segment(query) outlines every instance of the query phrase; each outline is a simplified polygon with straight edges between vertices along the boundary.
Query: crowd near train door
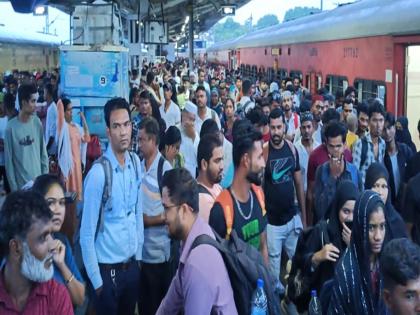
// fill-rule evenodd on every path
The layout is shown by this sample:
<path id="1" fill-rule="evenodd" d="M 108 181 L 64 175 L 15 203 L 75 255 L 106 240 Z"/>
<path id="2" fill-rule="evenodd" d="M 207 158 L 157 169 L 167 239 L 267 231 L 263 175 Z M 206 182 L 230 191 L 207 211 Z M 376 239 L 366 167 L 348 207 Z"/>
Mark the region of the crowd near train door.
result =
<path id="1" fill-rule="evenodd" d="M 409 129 L 412 136 L 413 140 L 416 145 L 418 150 L 420 149 L 420 143 L 417 129 L 417 125 L 420 118 L 420 45 L 418 46 L 408 46 L 406 53 L 406 89 L 405 94 L 406 92 L 406 116 L 409 117 Z"/>

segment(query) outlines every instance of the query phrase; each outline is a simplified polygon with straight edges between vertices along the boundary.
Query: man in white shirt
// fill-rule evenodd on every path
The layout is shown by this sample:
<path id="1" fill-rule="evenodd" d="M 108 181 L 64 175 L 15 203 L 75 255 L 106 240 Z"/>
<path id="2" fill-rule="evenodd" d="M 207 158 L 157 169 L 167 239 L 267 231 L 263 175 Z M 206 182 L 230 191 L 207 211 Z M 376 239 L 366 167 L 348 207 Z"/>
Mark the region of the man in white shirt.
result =
<path id="1" fill-rule="evenodd" d="M 305 195 L 307 190 L 307 173 L 309 158 L 310 153 L 321 144 L 313 139 L 314 128 L 313 123 L 314 118 L 311 112 L 307 111 L 308 112 L 302 112 L 300 118 L 300 127 L 301 137 L 295 144 L 299 157 L 300 168 L 302 173 L 302 177 L 304 182 L 304 189 Z"/>
<path id="2" fill-rule="evenodd" d="M 197 108 L 191 101 L 187 101 L 184 109 L 181 114 L 181 129 L 180 127 L 182 142 L 181 140 L 180 152 L 183 156 L 185 161 L 185 167 L 191 174 L 194 179 L 196 177 L 197 167 L 197 155 L 198 145 L 200 140 L 199 135 L 196 131 L 195 126 L 195 122 L 197 114 Z"/>
<path id="3" fill-rule="evenodd" d="M 195 93 L 197 106 L 197 116 L 195 122 L 195 129 L 198 134 L 200 133 L 203 122 L 208 119 L 213 119 L 217 124 L 219 128 L 220 129 L 221 129 L 221 125 L 220 120 L 216 112 L 208 107 L 207 106 L 207 96 L 205 88 L 202 86 L 198 86 Z"/>
<path id="4" fill-rule="evenodd" d="M 57 130 L 57 108 L 56 104 L 53 99 L 54 92 L 54 88 L 52 84 L 48 82 L 44 89 L 44 97 L 48 107 L 46 119 L 45 134 L 45 141 L 47 144 L 47 149 L 48 155 L 57 155 L 57 143 L 55 139 Z"/>
<path id="5" fill-rule="evenodd" d="M 161 118 L 165 120 L 167 129 L 171 126 L 175 126 L 180 127 L 181 123 L 181 112 L 177 104 L 175 104 L 172 100 L 172 87 L 170 83 L 165 83 L 163 86 L 164 98 L 164 100 L 163 104 L 159 107 L 160 115 L 161 113 Z"/>

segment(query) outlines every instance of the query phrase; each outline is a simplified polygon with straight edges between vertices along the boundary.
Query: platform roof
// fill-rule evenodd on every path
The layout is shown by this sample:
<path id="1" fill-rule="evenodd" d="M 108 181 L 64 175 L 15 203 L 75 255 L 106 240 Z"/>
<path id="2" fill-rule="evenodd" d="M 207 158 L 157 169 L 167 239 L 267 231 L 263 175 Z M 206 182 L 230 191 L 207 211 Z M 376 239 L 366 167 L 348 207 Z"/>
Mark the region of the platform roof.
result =
<path id="1" fill-rule="evenodd" d="M 206 31 L 219 21 L 223 16 L 221 10 L 222 5 L 236 5 L 237 10 L 251 0 L 113 0 L 118 3 L 124 16 L 139 16 L 141 20 L 148 19 L 163 19 L 168 22 L 170 39 L 175 40 L 176 36 L 182 35 L 182 27 L 185 23 L 186 17 L 189 11 L 192 5 L 194 20 L 194 32 L 198 33 Z M 78 5 L 92 3 L 92 0 L 48 0 L 47 4 L 58 8 L 69 13 Z M 189 30 L 186 26 L 185 31 Z M 107 0 L 106 2 L 110 3 L 112 2 Z"/>

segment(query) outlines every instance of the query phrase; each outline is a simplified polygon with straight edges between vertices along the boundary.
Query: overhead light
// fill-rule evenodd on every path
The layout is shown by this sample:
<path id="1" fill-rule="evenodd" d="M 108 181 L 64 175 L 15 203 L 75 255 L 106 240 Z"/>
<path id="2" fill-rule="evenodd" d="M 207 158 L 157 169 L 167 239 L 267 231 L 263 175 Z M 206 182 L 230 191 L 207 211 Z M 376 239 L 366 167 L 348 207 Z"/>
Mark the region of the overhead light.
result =
<path id="1" fill-rule="evenodd" d="M 188 16 L 186 16 L 185 20 L 185 24 L 188 24 L 190 17 Z"/>
<path id="2" fill-rule="evenodd" d="M 236 5 L 222 5 L 221 8 L 222 15 L 227 16 L 231 16 L 235 15 L 236 7 Z"/>
<path id="3" fill-rule="evenodd" d="M 33 12 L 33 15 L 36 16 L 42 16 L 48 14 L 48 7 L 43 5 L 38 5 L 40 6 L 36 6 Z"/>

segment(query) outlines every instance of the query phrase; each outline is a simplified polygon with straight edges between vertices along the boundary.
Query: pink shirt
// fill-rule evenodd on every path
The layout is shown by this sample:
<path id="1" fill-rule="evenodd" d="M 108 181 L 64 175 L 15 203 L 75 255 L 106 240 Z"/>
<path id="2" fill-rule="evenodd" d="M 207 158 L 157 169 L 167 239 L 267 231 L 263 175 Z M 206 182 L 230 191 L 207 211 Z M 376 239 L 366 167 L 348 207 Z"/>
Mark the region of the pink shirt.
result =
<path id="1" fill-rule="evenodd" d="M 205 187 L 209 193 L 205 193 L 201 192 L 199 194 L 199 214 L 207 224 L 209 221 L 210 211 L 218 195 L 222 192 L 223 188 L 218 184 L 213 185 L 211 188 L 201 183 L 198 183 L 201 185 Z"/>
<path id="2" fill-rule="evenodd" d="M 25 308 L 21 311 L 18 310 L 13 302 L 4 285 L 3 275 L 0 273 L 0 314 L 5 315 L 54 315 L 58 314 L 63 315 L 73 315 L 74 313 L 70 297 L 68 292 L 64 285 L 58 283 L 53 279 L 43 283 L 35 283 L 30 293 L 26 303 Z"/>

